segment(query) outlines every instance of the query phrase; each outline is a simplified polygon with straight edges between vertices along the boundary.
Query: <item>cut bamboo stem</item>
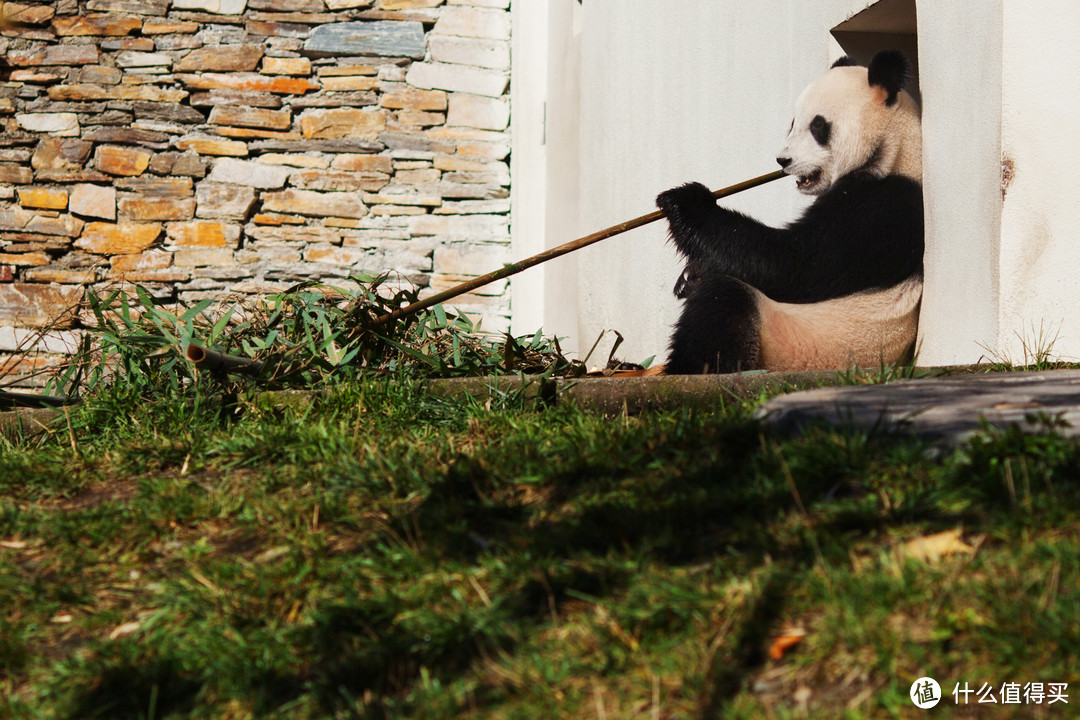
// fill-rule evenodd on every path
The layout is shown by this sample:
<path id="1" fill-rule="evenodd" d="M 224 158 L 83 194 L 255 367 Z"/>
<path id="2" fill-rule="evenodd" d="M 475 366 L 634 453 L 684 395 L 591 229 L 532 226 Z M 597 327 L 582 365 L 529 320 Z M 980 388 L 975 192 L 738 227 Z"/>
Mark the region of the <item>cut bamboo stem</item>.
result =
<path id="1" fill-rule="evenodd" d="M 230 355 L 223 353 L 193 343 L 188 345 L 185 355 L 187 360 L 193 363 L 200 369 L 214 372 L 258 374 L 262 369 L 263 363 L 254 359 Z"/>
<path id="2" fill-rule="evenodd" d="M 405 306 L 375 319 L 372 325 L 381 326 L 415 313 L 532 267 L 606 239 L 653 222 L 663 217 L 663 213 L 658 210 L 653 212 L 599 231 L 542 252 L 515 263 L 508 264 L 497 270 L 475 278 Z M 764 175 L 714 191 L 713 196 L 719 199 L 771 182 L 785 176 L 784 171 L 775 171 Z"/>

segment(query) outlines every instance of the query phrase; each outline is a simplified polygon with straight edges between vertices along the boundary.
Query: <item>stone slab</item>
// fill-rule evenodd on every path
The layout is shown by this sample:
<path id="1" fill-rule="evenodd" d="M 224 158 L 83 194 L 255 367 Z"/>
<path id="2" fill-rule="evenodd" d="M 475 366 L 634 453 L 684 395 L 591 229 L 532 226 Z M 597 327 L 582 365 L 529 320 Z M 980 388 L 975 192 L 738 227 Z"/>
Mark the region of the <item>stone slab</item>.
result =
<path id="1" fill-rule="evenodd" d="M 1040 372 L 1005 372 L 896 381 L 885 384 L 820 388 L 775 398 L 762 405 L 757 414 L 766 424 L 783 432 L 794 432 L 817 425 L 859 430 L 910 434 L 951 444 L 961 442 L 986 425 L 999 428 L 1014 426 L 1030 431 L 1045 429 L 1048 420 L 1059 419 L 1068 423 L 1056 429 L 1069 436 L 1080 437 L 1080 370 L 1055 370 Z"/>
<path id="2" fill-rule="evenodd" d="M 304 45 L 305 52 L 317 56 L 360 56 L 369 55 L 423 59 L 425 51 L 425 42 L 423 26 L 419 21 L 374 21 L 370 22 L 350 22 L 321 25 L 314 29 Z"/>

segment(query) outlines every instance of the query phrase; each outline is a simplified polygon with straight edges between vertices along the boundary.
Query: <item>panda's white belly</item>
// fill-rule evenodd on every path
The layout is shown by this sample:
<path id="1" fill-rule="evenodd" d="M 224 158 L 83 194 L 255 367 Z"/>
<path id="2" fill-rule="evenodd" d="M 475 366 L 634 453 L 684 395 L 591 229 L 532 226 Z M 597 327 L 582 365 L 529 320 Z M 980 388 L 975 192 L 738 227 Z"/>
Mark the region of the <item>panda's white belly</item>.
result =
<path id="1" fill-rule="evenodd" d="M 787 371 L 821 369 L 845 369 L 851 367 L 874 367 L 899 361 L 916 336 L 922 279 L 909 279 L 886 290 L 859 293 L 836 299 L 812 304 L 793 304 L 776 302 L 759 293 L 758 302 L 761 324 L 760 362 L 769 371 Z"/>

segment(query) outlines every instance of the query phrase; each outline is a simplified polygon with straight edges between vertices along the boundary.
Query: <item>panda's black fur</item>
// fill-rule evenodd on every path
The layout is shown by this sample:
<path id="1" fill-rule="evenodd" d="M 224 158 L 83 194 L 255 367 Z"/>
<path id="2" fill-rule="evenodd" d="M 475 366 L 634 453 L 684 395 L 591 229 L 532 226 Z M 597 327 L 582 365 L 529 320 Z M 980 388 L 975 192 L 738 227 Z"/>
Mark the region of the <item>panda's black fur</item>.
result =
<path id="1" fill-rule="evenodd" d="M 719 207 L 709 189 L 693 182 L 661 193 L 656 202 L 668 220 L 671 240 L 687 263 L 674 292 L 685 302 L 673 331 L 666 373 L 674 374 L 813 367 L 815 358 L 773 369 L 763 362 L 761 306 L 768 301 L 802 306 L 849 298 L 842 312 L 858 312 L 860 299 L 907 282 L 921 282 L 923 247 L 923 216 L 922 189 L 919 180 L 881 167 L 880 147 L 868 148 L 866 162 L 837 177 L 798 220 L 782 228 L 772 228 L 736 211 Z M 868 74 L 872 85 L 881 86 L 883 104 L 892 106 L 909 75 L 907 62 L 897 52 L 876 55 Z M 819 145 L 828 146 L 835 121 L 816 114 L 806 128 Z M 778 160 L 786 169 L 792 159 L 781 156 Z M 845 59 L 833 67 L 846 67 L 853 64 Z M 801 338 L 812 347 L 817 338 Z"/>

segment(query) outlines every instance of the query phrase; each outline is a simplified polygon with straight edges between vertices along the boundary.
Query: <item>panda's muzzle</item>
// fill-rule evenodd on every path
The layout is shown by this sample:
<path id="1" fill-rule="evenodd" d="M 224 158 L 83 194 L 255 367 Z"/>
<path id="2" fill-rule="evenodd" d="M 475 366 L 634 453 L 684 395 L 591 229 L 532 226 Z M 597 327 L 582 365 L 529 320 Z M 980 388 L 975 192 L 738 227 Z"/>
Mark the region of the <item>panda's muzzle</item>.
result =
<path id="1" fill-rule="evenodd" d="M 805 190 L 815 185 L 821 180 L 822 172 L 820 168 L 807 175 L 799 176 L 796 181 L 796 187 L 800 190 Z"/>
<path id="2" fill-rule="evenodd" d="M 822 175 L 822 170 L 819 168 L 806 175 L 797 176 L 796 181 L 797 190 L 804 191 L 818 183 Z M 776 158 L 776 160 L 783 170 L 789 174 L 793 174 L 789 168 L 794 160 L 790 157 L 782 155 Z"/>

